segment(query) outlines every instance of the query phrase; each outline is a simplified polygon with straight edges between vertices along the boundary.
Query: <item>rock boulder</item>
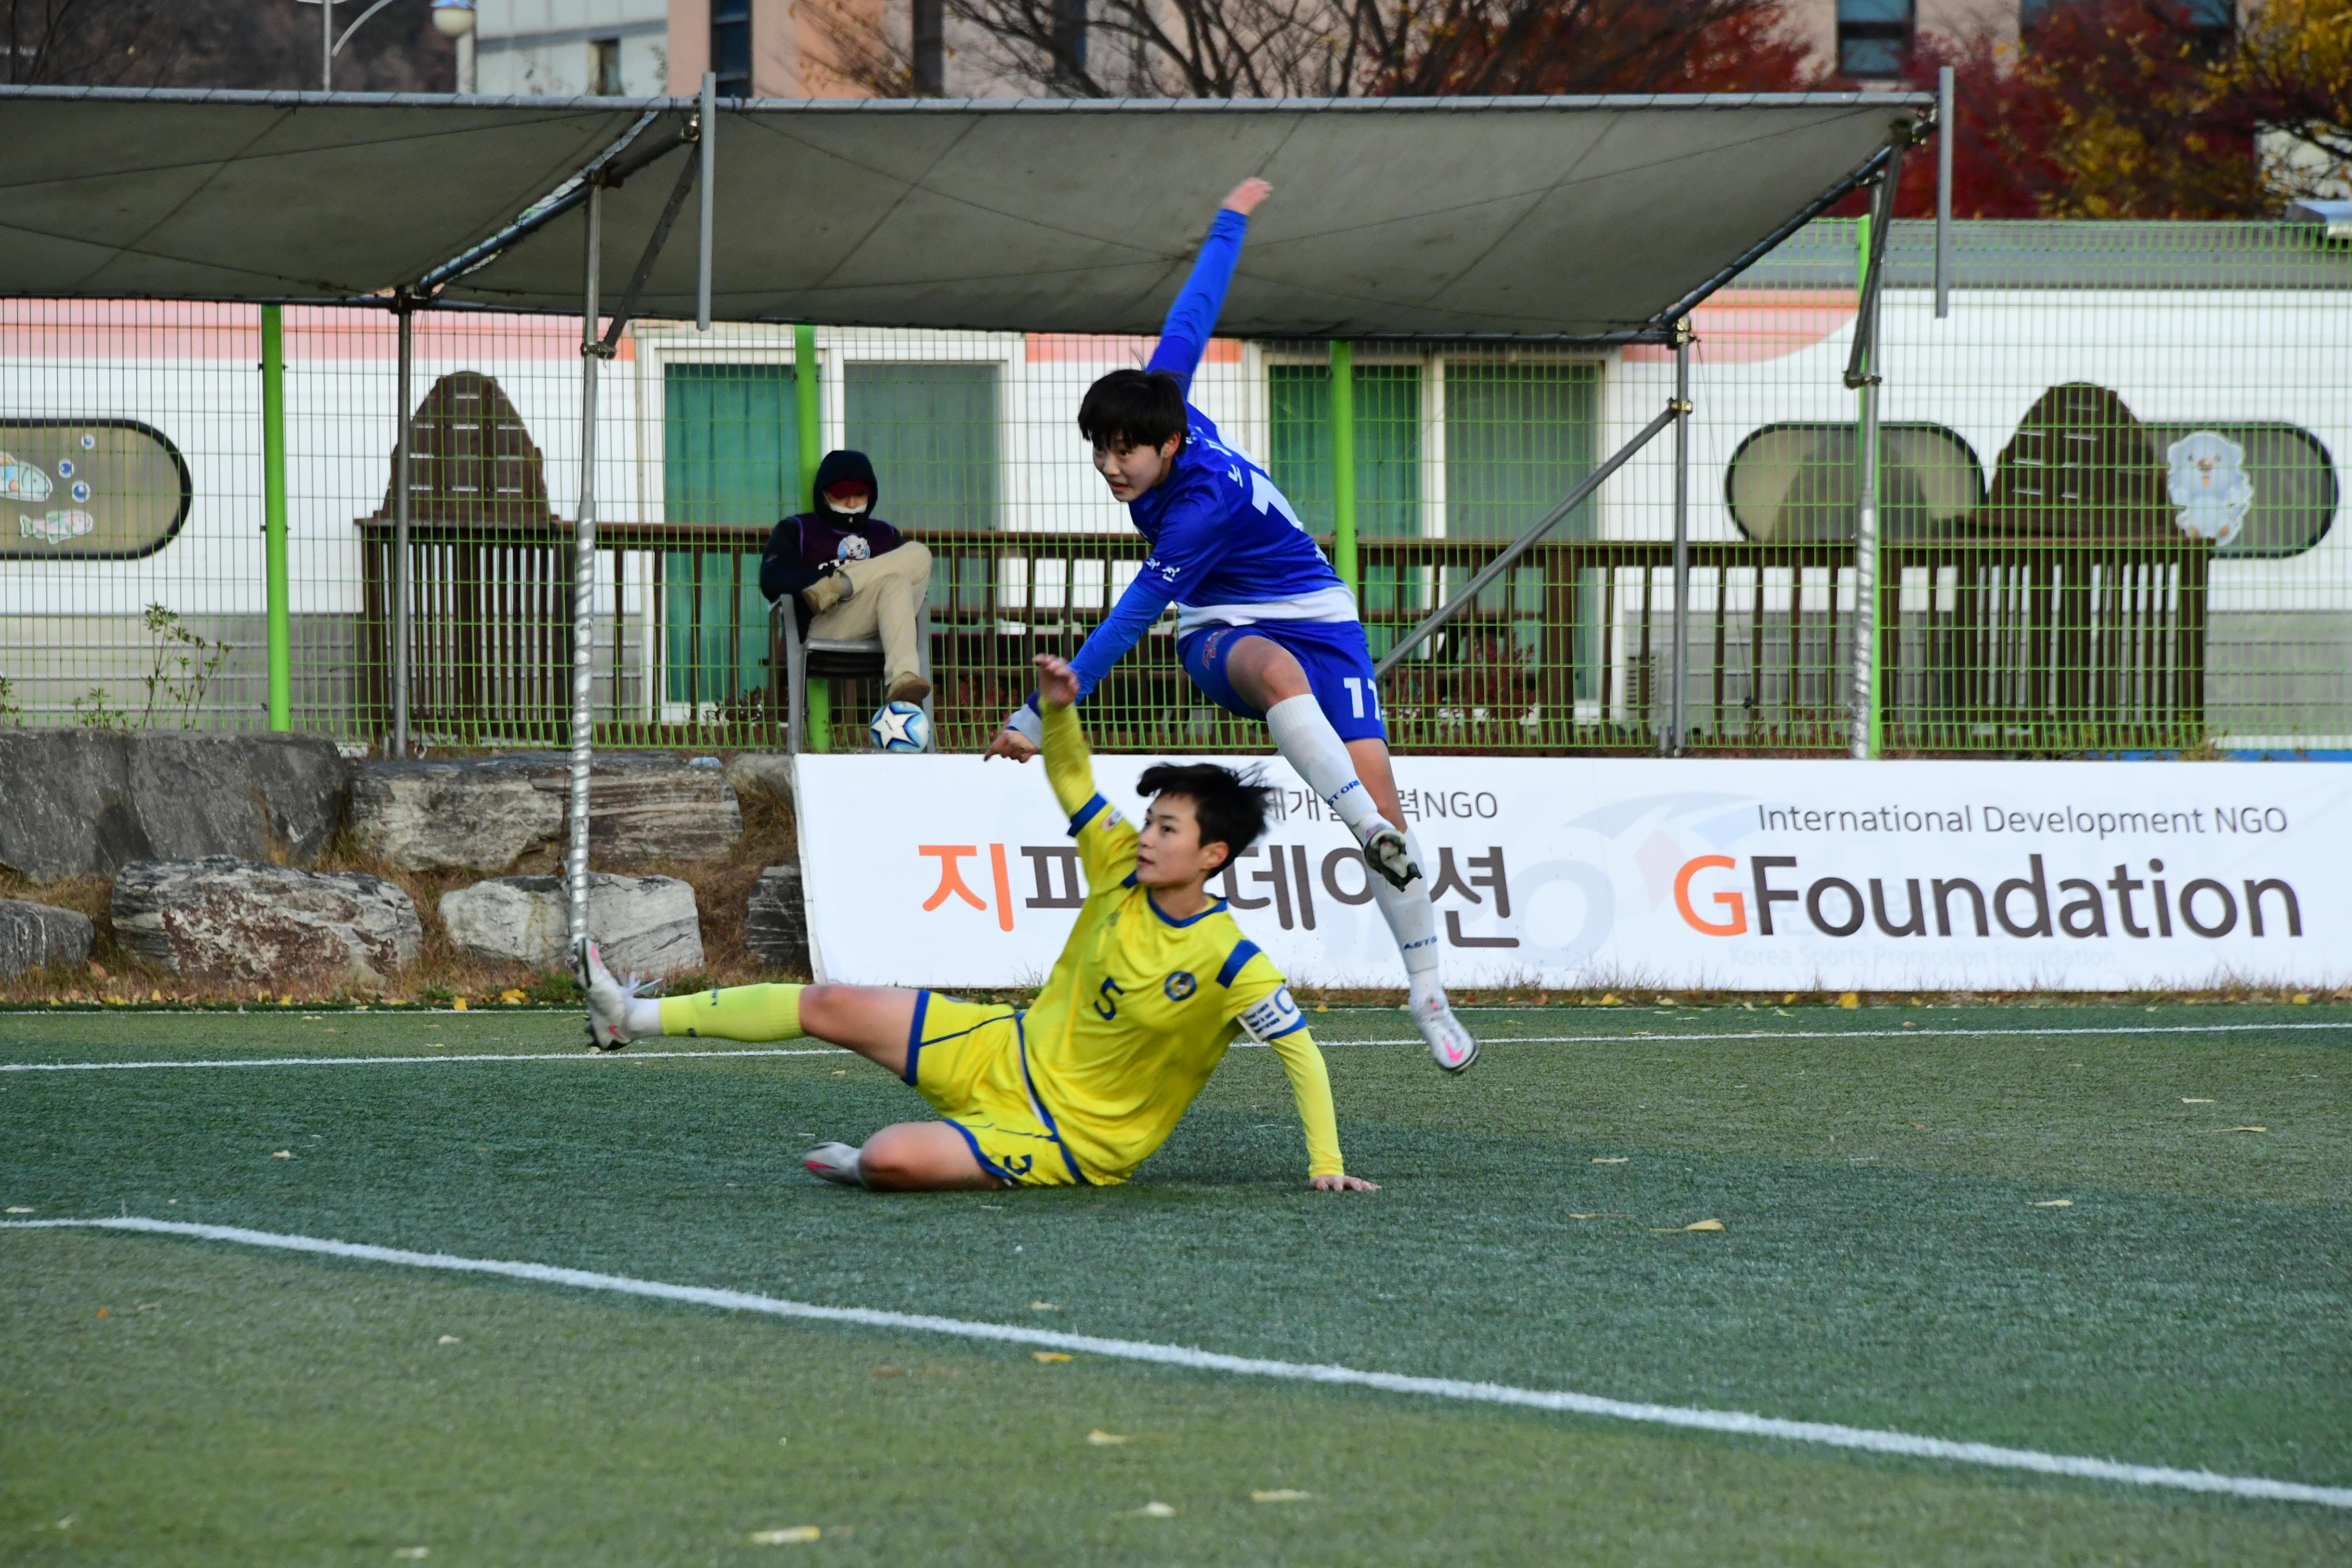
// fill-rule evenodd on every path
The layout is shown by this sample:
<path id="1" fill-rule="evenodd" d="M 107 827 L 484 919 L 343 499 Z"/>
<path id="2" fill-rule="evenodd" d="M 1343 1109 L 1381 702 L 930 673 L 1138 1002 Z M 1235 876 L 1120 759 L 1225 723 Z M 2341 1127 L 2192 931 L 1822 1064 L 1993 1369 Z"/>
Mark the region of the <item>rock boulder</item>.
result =
<path id="1" fill-rule="evenodd" d="M 789 864 L 765 868 L 749 897 L 745 924 L 745 947 L 765 966 L 790 975 L 811 974 L 807 926 L 799 866 Z"/>
<path id="2" fill-rule="evenodd" d="M 561 753 L 535 752 L 477 759 L 369 763 L 359 768 L 352 790 L 354 835 L 366 852 L 406 870 L 465 869 L 500 870 L 515 865 L 554 867 L 566 834 L 569 791 L 568 760 Z M 591 775 L 591 854 L 596 861 L 623 864 L 721 859 L 742 836 L 742 818 L 734 788 L 720 772 L 665 754 L 616 753 L 597 758 Z"/>
<path id="3" fill-rule="evenodd" d="M 94 937 L 94 922 L 72 910 L 22 900 L 0 900 L 0 979 L 12 978 L 28 970 L 59 963 L 78 963 L 88 958 Z"/>
<path id="4" fill-rule="evenodd" d="M 285 734 L 232 735 L 78 730 L 0 731 L 0 862 L 39 882 L 79 874 L 110 874 L 134 860 L 228 856 L 256 860 L 304 863 L 321 852 L 343 822 L 349 765 L 324 738 Z"/>
<path id="5" fill-rule="evenodd" d="M 351 793 L 353 836 L 362 852 L 408 871 L 504 869 L 535 851 L 552 851 L 563 837 L 567 802 L 562 790 L 544 787 L 550 777 L 562 780 L 560 767 L 551 775 L 545 757 L 524 756 L 449 761 L 383 762 L 363 764 L 355 771 Z"/>
<path id="6" fill-rule="evenodd" d="M 115 880 L 110 911 L 117 939 L 130 952 L 184 978 L 217 983 L 266 984 L 275 987 L 383 987 L 396 971 L 415 962 L 422 942 L 421 921 L 405 891 L 383 879 L 356 873 L 314 872 L 223 857 L 189 860 L 146 860 L 124 866 Z"/>
<path id="7" fill-rule="evenodd" d="M 694 889 L 688 883 L 671 878 L 591 873 L 589 929 L 609 967 L 619 973 L 658 976 L 698 971 L 705 963 Z M 568 904 L 562 878 L 549 875 L 497 878 L 444 894 L 438 909 L 453 942 L 474 956 L 493 961 L 519 961 L 547 971 L 569 964 Z"/>

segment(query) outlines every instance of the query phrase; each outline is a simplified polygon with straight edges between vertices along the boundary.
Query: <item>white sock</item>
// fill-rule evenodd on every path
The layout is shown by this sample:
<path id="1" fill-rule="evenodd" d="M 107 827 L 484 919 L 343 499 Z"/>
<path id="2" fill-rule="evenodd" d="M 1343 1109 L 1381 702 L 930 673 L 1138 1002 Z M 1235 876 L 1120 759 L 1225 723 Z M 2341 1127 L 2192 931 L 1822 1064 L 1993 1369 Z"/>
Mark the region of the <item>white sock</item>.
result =
<path id="1" fill-rule="evenodd" d="M 625 1005 L 623 1024 L 624 1031 L 634 1039 L 661 1037 L 664 1033 L 660 1009 L 662 999 L 656 997 L 630 998 Z"/>
<path id="2" fill-rule="evenodd" d="M 1435 912 L 1429 895 L 1430 880 L 1425 873 L 1400 890 L 1375 872 L 1368 879 L 1379 908 L 1391 931 L 1406 969 L 1412 1002 L 1418 1012 L 1433 995 L 1441 1006 L 1445 999 L 1439 977 L 1440 952 Z M 1408 843 L 1415 864 L 1426 868 L 1428 862 L 1416 835 L 1408 829 Z"/>
<path id="3" fill-rule="evenodd" d="M 1360 841 L 1382 818 L 1357 773 L 1355 764 L 1340 737 L 1311 695 L 1299 695 L 1278 702 L 1266 710 L 1266 723 L 1278 752 Z"/>

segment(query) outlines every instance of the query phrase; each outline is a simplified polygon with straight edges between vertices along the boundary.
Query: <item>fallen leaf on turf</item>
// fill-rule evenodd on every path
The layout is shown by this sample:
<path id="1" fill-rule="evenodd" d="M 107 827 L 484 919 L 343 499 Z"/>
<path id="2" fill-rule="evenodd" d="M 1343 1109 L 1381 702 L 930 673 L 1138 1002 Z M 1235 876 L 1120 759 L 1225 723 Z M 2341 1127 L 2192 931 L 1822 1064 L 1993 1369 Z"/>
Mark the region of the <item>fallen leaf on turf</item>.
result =
<path id="1" fill-rule="evenodd" d="M 160 1310 L 161 1303 L 157 1302 L 139 1303 L 134 1310 L 139 1312 L 142 1312 L 152 1310 Z"/>
<path id="2" fill-rule="evenodd" d="M 2073 1206 L 2073 1200 L 2061 1198 L 2032 1202 L 2029 1206 L 2057 1208 Z"/>
<path id="3" fill-rule="evenodd" d="M 35 1208 L 20 1205 L 9 1205 L 5 1212 L 11 1215 L 23 1215 L 36 1212 Z"/>
<path id="4" fill-rule="evenodd" d="M 1796 993 L 1785 994 L 1781 999 L 1781 1005 L 1785 1005 L 1795 1003 L 1797 997 Z"/>
<path id="5" fill-rule="evenodd" d="M 1601 1005 L 1618 1005 L 1619 999 L 1614 994 L 1605 994 L 1601 1000 Z"/>
<path id="6" fill-rule="evenodd" d="M 442 1334 L 436 1342 L 442 1345 L 458 1344 L 462 1342 L 460 1337 L 451 1334 Z"/>
<path id="7" fill-rule="evenodd" d="M 1627 1163 L 1630 1157 L 1593 1157 L 1590 1163 L 1596 1164 L 1612 1164 Z"/>
<path id="8" fill-rule="evenodd" d="M 1840 994 L 1837 1005 L 1842 1008 L 1852 1009 L 1858 1008 L 1861 1005 L 1858 994 L 1851 991 Z"/>
<path id="9" fill-rule="evenodd" d="M 1177 1511 L 1174 1506 L 1155 1500 L 1148 1502 L 1139 1509 L 1130 1511 L 1131 1516 L 1153 1518 L 1173 1518 Z"/>
<path id="10" fill-rule="evenodd" d="M 105 1308 L 99 1308 L 96 1312 L 96 1316 L 100 1318 L 104 1318 L 109 1316 L 109 1310 Z"/>
<path id="11" fill-rule="evenodd" d="M 1065 1352 L 1047 1351 L 1032 1352 L 1034 1361 L 1043 1363 L 1068 1363 L 1074 1359 L 1071 1355 Z"/>
<path id="12" fill-rule="evenodd" d="M 2308 992 L 2300 992 L 2294 994 L 2291 1001 L 2295 1005 L 2308 1005 L 2311 999 Z"/>
<path id="13" fill-rule="evenodd" d="M 509 1005 L 523 1005 L 528 999 L 525 993 L 519 989 L 510 989 L 502 993 L 499 999 L 502 1004 Z"/>
<path id="14" fill-rule="evenodd" d="M 1100 1429 L 1093 1429 L 1087 1435 L 1089 1444 L 1097 1446 L 1114 1446 L 1125 1444 L 1132 1440 L 1129 1436 L 1111 1434 Z"/>
<path id="15" fill-rule="evenodd" d="M 423 1545 L 399 1547 L 393 1550 L 392 1555 L 397 1559 L 424 1559 L 429 1555 L 429 1547 Z"/>
<path id="16" fill-rule="evenodd" d="M 2218 1133 L 2245 1132 L 2266 1133 L 2268 1130 L 2266 1126 L 2248 1125 L 2209 1130 L 2210 1132 Z"/>
<path id="17" fill-rule="evenodd" d="M 289 1150 L 282 1150 L 272 1152 L 271 1158 L 290 1160 L 296 1158 Z"/>
<path id="18" fill-rule="evenodd" d="M 821 1527 L 810 1525 L 751 1532 L 749 1538 L 751 1543 L 763 1544 L 803 1543 L 820 1540 L 822 1533 Z"/>
<path id="19" fill-rule="evenodd" d="M 1047 1301 L 1039 1300 L 1029 1303 L 1029 1310 L 1041 1312 L 1053 1311 L 1057 1311 L 1061 1310 L 1058 1304 Z"/>
<path id="20" fill-rule="evenodd" d="M 1286 1489 L 1253 1489 L 1250 1495 L 1253 1501 L 1259 1503 L 1286 1503 L 1311 1500 L 1313 1494 L 1306 1491 Z"/>
<path id="21" fill-rule="evenodd" d="M 2205 1098 L 2184 1098 L 2180 1099 L 2180 1103 L 2187 1104 L 2210 1104 L 2216 1102 L 2212 1100 Z"/>
<path id="22" fill-rule="evenodd" d="M 1723 1232 L 1726 1228 L 1721 1221 L 1709 1218 L 1681 1227 L 1687 1232 Z"/>
<path id="23" fill-rule="evenodd" d="M 467 998 L 460 995 L 452 999 L 452 1007 L 454 1011 L 467 1011 Z"/>
<path id="24" fill-rule="evenodd" d="M 895 1366 L 887 1365 L 875 1369 L 873 1375 L 879 1377 L 890 1377 L 905 1375 L 905 1369 Z"/>

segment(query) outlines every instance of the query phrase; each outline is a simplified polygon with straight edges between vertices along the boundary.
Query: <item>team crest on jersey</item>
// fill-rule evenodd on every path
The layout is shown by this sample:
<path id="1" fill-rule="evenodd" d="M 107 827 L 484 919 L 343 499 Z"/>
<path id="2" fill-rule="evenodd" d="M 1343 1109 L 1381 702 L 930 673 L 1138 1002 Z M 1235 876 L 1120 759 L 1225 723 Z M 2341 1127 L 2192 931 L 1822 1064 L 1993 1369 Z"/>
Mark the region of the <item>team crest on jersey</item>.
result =
<path id="1" fill-rule="evenodd" d="M 1189 972 L 1180 970 L 1169 973 L 1163 984 L 1164 993 L 1171 1001 L 1181 1002 L 1194 994 L 1198 984 L 1194 975 Z"/>

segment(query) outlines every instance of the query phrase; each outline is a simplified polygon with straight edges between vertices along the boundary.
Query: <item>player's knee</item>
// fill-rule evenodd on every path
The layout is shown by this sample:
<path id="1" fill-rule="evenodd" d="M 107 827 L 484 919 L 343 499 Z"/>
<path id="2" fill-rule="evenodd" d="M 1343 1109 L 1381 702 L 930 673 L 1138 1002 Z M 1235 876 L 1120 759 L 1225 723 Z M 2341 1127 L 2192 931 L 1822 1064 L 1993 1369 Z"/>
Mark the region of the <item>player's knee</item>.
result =
<path id="1" fill-rule="evenodd" d="M 847 1023 L 847 1012 L 855 988 L 837 984 L 819 984 L 803 987 L 799 999 L 799 1016 L 803 1033 L 824 1038 L 837 1038 L 839 1030 Z"/>
<path id="2" fill-rule="evenodd" d="M 860 1178 L 870 1187 L 896 1190 L 929 1185 L 930 1173 L 919 1137 L 913 1135 L 906 1123 L 882 1129 L 867 1140 L 862 1148 L 859 1163 Z"/>

